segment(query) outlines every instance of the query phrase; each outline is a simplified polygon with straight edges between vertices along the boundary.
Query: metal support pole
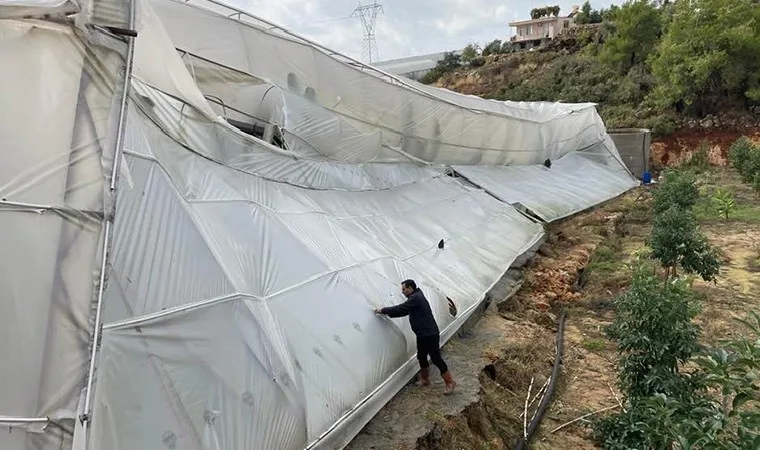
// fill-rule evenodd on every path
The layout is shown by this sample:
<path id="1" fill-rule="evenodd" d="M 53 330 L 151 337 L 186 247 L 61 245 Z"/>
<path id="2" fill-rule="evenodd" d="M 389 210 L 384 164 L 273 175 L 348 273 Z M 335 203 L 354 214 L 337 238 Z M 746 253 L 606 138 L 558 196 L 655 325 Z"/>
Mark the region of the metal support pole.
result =
<path id="1" fill-rule="evenodd" d="M 98 293 L 97 298 L 91 352 L 88 371 L 83 414 L 80 417 L 86 445 L 89 446 L 89 425 L 92 418 L 91 413 L 95 370 L 102 333 L 102 308 L 110 244 L 112 233 L 114 214 L 106 213 L 104 219 L 104 229 L 102 247 L 102 256 L 100 268 Z M 110 192 L 114 201 L 109 207 L 115 209 L 115 193 L 117 185 L 117 176 L 120 166 L 126 117 L 134 54 L 134 39 L 138 34 L 134 31 L 135 19 L 135 0 L 130 0 L 129 33 L 121 34 L 127 42 L 127 51 L 120 105 L 118 126 L 117 130 L 110 184 Z"/>
<path id="2" fill-rule="evenodd" d="M 46 417 L 36 418 L 14 417 L 6 417 L 0 416 L 0 424 L 20 424 L 43 423 L 48 423 L 50 420 Z"/>

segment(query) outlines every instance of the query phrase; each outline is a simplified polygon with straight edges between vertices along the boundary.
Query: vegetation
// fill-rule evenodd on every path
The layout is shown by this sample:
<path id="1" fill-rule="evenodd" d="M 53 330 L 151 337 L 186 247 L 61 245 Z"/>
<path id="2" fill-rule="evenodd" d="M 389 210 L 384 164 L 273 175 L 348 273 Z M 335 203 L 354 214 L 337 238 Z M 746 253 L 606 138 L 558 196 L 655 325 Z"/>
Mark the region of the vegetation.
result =
<path id="1" fill-rule="evenodd" d="M 480 55 L 480 48 L 477 44 L 471 43 L 466 46 L 463 50 L 461 55 L 461 59 L 464 63 L 468 64 L 469 63 Z"/>
<path id="2" fill-rule="evenodd" d="M 539 8 L 535 8 L 531 10 L 530 15 L 533 20 L 542 18 L 547 17 L 557 17 L 560 12 L 560 7 L 556 5 L 554 6 L 550 6 Z"/>
<path id="3" fill-rule="evenodd" d="M 663 213 L 672 207 L 676 207 L 680 209 L 691 209 L 697 202 L 699 198 L 699 191 L 696 185 L 696 178 L 690 173 L 685 171 L 669 170 L 664 173 L 664 179 L 662 185 L 654 192 L 653 207 L 655 214 L 658 215 Z"/>
<path id="4" fill-rule="evenodd" d="M 594 10 L 588 0 L 582 6 L 576 18 L 576 23 L 581 24 L 595 24 L 602 23 L 605 18 L 610 18 L 619 8 L 614 4 L 610 9 Z"/>
<path id="5" fill-rule="evenodd" d="M 485 57 L 501 53 L 503 45 L 502 40 L 497 39 L 492 41 L 485 45 L 482 52 L 482 56 Z"/>
<path id="6" fill-rule="evenodd" d="M 685 167 L 693 170 L 699 172 L 705 172 L 709 170 L 710 166 L 708 151 L 710 147 L 710 143 L 706 141 L 702 141 L 699 145 L 696 151 L 691 155 L 690 159 L 686 162 Z"/>
<path id="7" fill-rule="evenodd" d="M 675 276 L 679 266 L 688 273 L 697 274 L 707 281 L 713 281 L 719 272 L 718 250 L 710 245 L 707 239 L 698 229 L 697 221 L 693 208 L 699 199 L 699 193 L 694 176 L 688 172 L 671 170 L 666 173 L 663 185 L 654 192 L 653 209 L 655 213 L 652 231 L 649 242 L 652 252 L 652 257 L 659 261 L 666 270 L 666 277 Z"/>
<path id="8" fill-rule="evenodd" d="M 686 280 L 678 279 L 663 284 L 652 264 L 643 261 L 635 268 L 630 289 L 615 300 L 616 312 L 614 323 L 607 329 L 608 336 L 617 343 L 619 354 L 620 386 L 630 399 L 645 398 L 659 393 L 672 397 L 688 395 L 692 390 L 690 380 L 680 372 L 680 367 L 693 356 L 698 349 L 699 328 L 692 321 L 699 311 Z"/>
<path id="9" fill-rule="evenodd" d="M 693 208 L 700 199 L 694 176 L 687 171 L 666 173 L 664 184 L 654 193 L 654 222 L 650 238 L 651 256 L 669 270 L 664 284 L 651 259 L 642 258 L 635 262 L 629 290 L 614 300 L 616 310 L 613 322 L 606 330 L 607 336 L 617 344 L 618 360 L 618 385 L 624 397 L 621 410 L 593 422 L 593 437 L 604 449 L 654 448 L 703 449 L 760 449 L 760 316 L 752 311 L 750 319 L 739 322 L 750 332 L 746 335 L 739 334 L 711 348 L 705 348 L 699 344 L 701 329 L 694 320 L 702 307 L 689 278 L 678 277 L 670 270 L 679 264 L 685 271 L 698 274 L 705 280 L 713 280 L 718 273 L 719 263 L 717 252 L 698 231 Z M 721 187 L 711 199 L 722 203 L 719 208 L 726 219 L 735 206 L 734 193 Z M 734 144 L 731 153 L 732 161 L 750 161 L 750 141 L 742 140 Z"/>
<path id="10" fill-rule="evenodd" d="M 445 52 L 442 60 L 438 62 L 436 67 L 426 74 L 421 80 L 422 83 L 430 84 L 438 80 L 443 74 L 451 72 L 462 67 L 462 60 L 461 56 L 453 52 Z"/>
<path id="11" fill-rule="evenodd" d="M 716 192 L 712 199 L 716 206 L 718 213 L 726 220 L 728 220 L 730 214 L 736 209 L 735 194 L 728 190 L 720 188 Z"/>
<path id="12" fill-rule="evenodd" d="M 700 328 L 692 321 L 697 307 L 689 288 L 680 280 L 663 291 L 652 270 L 638 268 L 630 290 L 618 300 L 618 315 L 608 334 L 617 342 L 620 359 L 620 386 L 625 395 L 624 410 L 593 423 L 594 438 L 606 449 L 652 448 L 709 449 L 755 449 L 760 447 L 760 383 L 757 378 L 760 371 L 760 316 L 752 311 L 750 320 L 739 321 L 749 329 L 749 334 L 723 341 L 720 346 L 710 349 L 700 349 L 697 340 Z M 694 367 L 691 372 L 683 370 L 690 362 Z M 673 309 L 661 308 L 663 301 Z M 661 358 L 649 358 L 650 353 Z"/>
<path id="13" fill-rule="evenodd" d="M 760 175 L 760 148 L 744 136 L 733 143 L 729 151 L 729 158 L 732 165 L 740 174 L 745 183 L 752 184 L 754 188 Z"/>
<path id="14" fill-rule="evenodd" d="M 706 237 L 698 231 L 696 217 L 691 209 L 683 209 L 675 206 L 655 216 L 652 233 L 649 243 L 652 250 L 652 256 L 660 262 L 665 269 L 668 276 L 677 274 L 677 267 L 681 266 L 685 272 L 698 274 L 706 281 L 713 281 L 718 273 L 719 265 L 717 249 L 709 245 Z"/>
<path id="15" fill-rule="evenodd" d="M 760 8 L 755 0 L 684 0 L 664 1 L 630 0 L 619 7 L 597 10 L 587 1 L 574 19 L 577 24 L 589 24 L 572 30 L 572 38 L 568 44 L 554 43 L 540 52 L 517 52 L 511 42 L 490 42 L 472 58 L 511 53 L 480 69 L 488 83 L 478 94 L 497 99 L 523 101 L 595 102 L 608 127 L 646 126 L 658 136 L 674 132 L 680 117 L 700 117 L 729 109 L 740 109 L 760 104 L 760 40 Z M 434 70 L 424 81 L 432 84 L 450 70 Z M 555 14 L 551 7 L 534 9 L 532 16 Z"/>

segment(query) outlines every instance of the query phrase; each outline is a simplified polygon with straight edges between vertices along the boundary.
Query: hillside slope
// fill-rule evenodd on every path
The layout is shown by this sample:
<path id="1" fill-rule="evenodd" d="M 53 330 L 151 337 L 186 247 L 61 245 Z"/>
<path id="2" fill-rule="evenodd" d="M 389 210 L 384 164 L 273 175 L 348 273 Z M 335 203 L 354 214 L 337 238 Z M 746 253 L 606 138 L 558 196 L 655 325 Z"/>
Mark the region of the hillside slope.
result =
<path id="1" fill-rule="evenodd" d="M 608 128 L 647 127 L 658 137 L 685 130 L 711 131 L 715 129 L 744 133 L 760 124 L 760 13 L 760 8 L 750 0 L 727 1 L 723 0 L 675 1 L 661 7 L 646 1 L 639 0 L 599 13 L 602 23 L 582 25 L 571 29 L 545 48 L 532 51 L 513 52 L 508 43 L 491 42 L 481 52 L 476 45 L 469 45 L 471 57 L 458 61 L 447 60 L 427 81 L 454 91 L 500 100 L 535 101 L 595 102 Z M 708 7 L 713 11 L 719 6 L 721 13 L 705 16 L 699 11 Z"/>

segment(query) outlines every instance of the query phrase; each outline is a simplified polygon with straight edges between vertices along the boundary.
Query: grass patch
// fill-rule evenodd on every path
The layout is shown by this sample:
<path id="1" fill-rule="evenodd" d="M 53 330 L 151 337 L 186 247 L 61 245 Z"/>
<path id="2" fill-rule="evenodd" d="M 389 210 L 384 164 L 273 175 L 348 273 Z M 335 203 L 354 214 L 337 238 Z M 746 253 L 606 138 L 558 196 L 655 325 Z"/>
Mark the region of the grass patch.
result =
<path id="1" fill-rule="evenodd" d="M 622 252 L 622 239 L 618 234 L 613 234 L 606 237 L 604 241 L 598 246 L 591 257 L 587 267 L 590 274 L 607 275 L 615 273 L 624 266 L 624 258 Z"/>
<path id="2" fill-rule="evenodd" d="M 737 199 L 735 209 L 733 209 L 728 219 L 724 219 L 718 211 L 717 207 L 710 197 L 705 198 L 701 198 L 694 207 L 694 212 L 699 222 L 707 224 L 723 222 L 726 223 L 743 223 L 756 225 L 760 225 L 760 205 L 749 203 L 744 199 Z"/>
<path id="3" fill-rule="evenodd" d="M 586 350 L 594 352 L 601 351 L 606 349 L 607 345 L 602 339 L 588 339 L 582 341 L 581 346 Z"/>
<path id="4" fill-rule="evenodd" d="M 700 198 L 693 210 L 699 222 L 707 224 L 722 223 L 743 223 L 753 225 L 760 225 L 760 198 L 753 192 L 751 187 L 743 182 L 737 171 L 733 169 L 727 168 L 725 169 L 714 169 L 700 175 Z M 725 189 L 735 194 L 735 207 L 731 211 L 727 220 L 722 217 L 718 210 L 718 205 L 713 199 L 719 189 Z"/>

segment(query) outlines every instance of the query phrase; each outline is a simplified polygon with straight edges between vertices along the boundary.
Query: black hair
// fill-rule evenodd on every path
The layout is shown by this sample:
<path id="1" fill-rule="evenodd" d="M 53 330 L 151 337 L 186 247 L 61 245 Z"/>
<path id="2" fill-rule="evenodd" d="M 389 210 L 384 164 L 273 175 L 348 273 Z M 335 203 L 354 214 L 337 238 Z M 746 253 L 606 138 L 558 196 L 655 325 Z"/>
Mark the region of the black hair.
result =
<path id="1" fill-rule="evenodd" d="M 417 288 L 417 286 L 414 280 L 410 279 L 408 279 L 400 283 L 404 286 L 413 289 L 411 290 L 416 290 Z"/>

